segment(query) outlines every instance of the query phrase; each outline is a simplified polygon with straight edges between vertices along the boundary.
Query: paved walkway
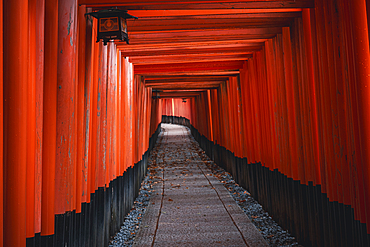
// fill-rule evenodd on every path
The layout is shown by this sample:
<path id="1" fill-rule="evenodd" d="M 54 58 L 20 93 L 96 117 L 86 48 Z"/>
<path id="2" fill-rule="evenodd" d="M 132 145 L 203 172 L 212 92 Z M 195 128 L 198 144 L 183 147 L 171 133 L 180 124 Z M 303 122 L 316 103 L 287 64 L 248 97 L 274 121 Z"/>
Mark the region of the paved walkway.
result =
<path id="1" fill-rule="evenodd" d="M 162 124 L 162 132 L 158 138 L 156 152 L 156 173 L 151 174 L 156 180 L 148 207 L 135 240 L 134 246 L 238 246 L 268 246 L 262 236 L 235 202 L 225 188 L 206 166 L 200 158 L 197 152 L 202 152 L 195 140 L 191 138 L 189 130 L 183 126 L 167 124 Z"/>

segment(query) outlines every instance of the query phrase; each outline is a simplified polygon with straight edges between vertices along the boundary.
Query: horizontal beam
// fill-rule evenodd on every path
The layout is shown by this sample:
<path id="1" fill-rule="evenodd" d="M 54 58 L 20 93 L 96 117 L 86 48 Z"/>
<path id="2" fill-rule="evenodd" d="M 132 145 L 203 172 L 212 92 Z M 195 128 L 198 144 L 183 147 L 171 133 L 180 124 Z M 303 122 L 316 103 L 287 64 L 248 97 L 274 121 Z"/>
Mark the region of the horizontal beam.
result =
<path id="1" fill-rule="evenodd" d="M 143 33 L 147 33 L 166 32 L 173 31 L 182 32 L 198 30 L 204 31 L 205 30 L 226 30 L 245 29 L 247 30 L 251 27 L 267 28 L 278 27 L 286 27 L 290 25 L 293 20 L 289 18 L 279 19 L 274 20 L 270 19 L 268 20 L 262 19 L 258 21 L 238 21 L 238 19 L 232 21 L 222 22 L 197 23 L 171 22 L 164 24 L 151 25 L 149 21 L 145 23 L 144 21 L 140 23 L 140 25 L 131 26 L 128 24 L 128 34 Z"/>
<path id="2" fill-rule="evenodd" d="M 129 38 L 133 40 L 135 39 L 144 38 L 154 37 L 159 39 L 162 38 L 172 37 L 174 36 L 183 37 L 212 36 L 217 36 L 238 35 L 242 35 L 247 33 L 251 35 L 275 34 L 283 32 L 282 31 L 281 27 L 270 27 L 266 28 L 262 27 L 251 27 L 246 29 L 226 30 L 221 29 L 219 30 L 187 31 L 175 32 L 150 32 L 136 33 L 132 33 L 128 30 L 129 34 Z"/>
<path id="3" fill-rule="evenodd" d="M 159 1 L 151 0 L 130 0 L 126 1 L 120 0 L 79 0 L 77 4 L 83 5 L 87 5 L 88 7 L 101 6 L 123 6 L 127 10 L 165 10 L 198 9 L 268 9 L 275 8 L 279 9 L 284 8 L 314 8 L 314 0 L 305 0 L 267 1 L 244 0 L 240 1 L 230 0 L 223 1 L 201 0 L 189 2 L 190 1 L 166 0 Z"/>
<path id="4" fill-rule="evenodd" d="M 218 75 L 223 76 L 227 75 L 231 76 L 235 76 L 239 75 L 239 70 L 232 70 L 228 71 L 224 70 L 204 70 L 202 71 L 182 71 L 162 72 L 152 72 L 148 73 L 142 72 L 144 73 L 138 73 L 138 75 L 144 76 L 144 77 L 153 75 L 162 76 L 190 76 L 195 75 L 199 76 L 208 75 Z"/>
<path id="5" fill-rule="evenodd" d="M 137 23 L 143 20 L 156 20 L 160 21 L 163 20 L 168 21 L 177 20 L 212 19 L 231 19 L 240 18 L 244 19 L 277 18 L 295 18 L 301 16 L 302 8 L 297 8 L 293 9 L 239 9 L 197 10 L 131 10 L 130 14 L 135 16 L 140 19 L 127 19 L 128 23 Z"/>
<path id="6" fill-rule="evenodd" d="M 143 56 L 152 56 L 175 55 L 192 55 L 209 54 L 213 54 L 216 56 L 223 54 L 249 54 L 255 51 L 261 50 L 262 46 L 255 46 L 233 47 L 228 47 L 208 48 L 202 47 L 198 49 L 194 48 L 195 49 L 179 49 L 161 50 L 139 51 L 126 51 L 121 53 L 123 57 L 130 57 L 132 58 L 138 56 L 142 57 Z"/>
<path id="7" fill-rule="evenodd" d="M 162 93 L 160 96 L 160 98 L 179 98 L 196 97 L 198 96 L 203 92 L 207 90 L 202 90 L 204 91 L 194 92 L 180 92 Z"/>
<path id="8" fill-rule="evenodd" d="M 173 82 L 169 82 L 165 80 L 164 80 L 160 82 L 158 81 L 154 81 L 145 82 L 145 86 L 154 86 L 161 85 L 172 86 L 176 86 L 199 85 L 217 85 L 226 80 L 215 81 L 217 80 L 207 81 L 195 81 Z"/>
<path id="9" fill-rule="evenodd" d="M 160 81 L 164 80 L 172 82 L 194 81 L 203 80 L 207 80 L 212 81 L 210 80 L 217 81 L 222 81 L 229 78 L 229 76 L 216 76 L 212 75 L 194 76 L 170 76 L 166 77 L 156 76 L 152 75 L 154 76 L 148 76 L 144 78 L 146 82 L 149 81 Z"/>
<path id="10" fill-rule="evenodd" d="M 198 75 L 190 76 L 192 75 L 176 76 L 163 76 L 153 75 L 145 76 L 144 79 L 146 83 L 166 81 L 167 82 L 173 82 L 180 83 L 184 82 L 211 81 L 215 81 L 219 82 L 221 81 L 225 81 L 229 79 L 230 75 L 223 75 L 225 76 L 219 75 L 210 74 L 208 75 Z M 233 75 L 237 77 L 237 74 Z"/>
<path id="11" fill-rule="evenodd" d="M 217 40 L 202 42 L 195 41 L 189 42 L 167 43 L 163 43 L 159 45 L 157 44 L 132 44 L 128 45 L 125 43 L 120 42 L 116 42 L 117 46 L 122 52 L 145 51 L 152 51 L 184 49 L 191 49 L 208 48 L 231 47 L 259 46 L 264 45 L 266 39 L 257 39 L 255 40 Z"/>
<path id="12" fill-rule="evenodd" d="M 192 63 L 170 64 L 146 65 L 140 65 L 134 66 L 134 70 L 135 74 L 150 74 L 167 73 L 165 72 L 174 73 L 192 72 L 209 71 L 221 71 L 219 72 L 226 71 L 237 71 L 243 67 L 243 61 L 228 61 L 224 62 L 220 62 L 200 63 Z"/>
<path id="13" fill-rule="evenodd" d="M 187 55 L 186 56 L 182 55 L 160 56 L 153 56 L 137 57 L 129 58 L 129 61 L 135 65 L 142 65 L 170 63 L 199 62 L 206 62 L 229 61 L 234 61 L 238 60 L 245 61 L 251 58 L 253 54 L 217 54 L 219 55 L 212 54 L 196 55 Z"/>
<path id="14" fill-rule="evenodd" d="M 235 29 L 246 28 L 252 26 L 268 27 L 279 26 L 287 26 L 293 19 L 301 16 L 301 12 L 291 12 L 283 13 L 262 13 L 222 15 L 191 16 L 161 17 L 141 18 L 137 20 L 128 20 L 128 30 L 130 33 L 143 32 L 164 31 L 187 30 L 196 30 L 219 29 Z"/>
<path id="15" fill-rule="evenodd" d="M 156 85 L 145 85 L 148 87 L 152 87 L 156 89 L 171 90 L 177 90 L 192 89 L 190 90 L 199 89 L 218 88 L 219 86 L 219 84 L 215 84 L 201 83 L 202 84 L 193 85 L 195 84 L 181 85 L 177 84 L 173 85 L 164 84 Z"/>
<path id="16" fill-rule="evenodd" d="M 292 12 L 300 12 L 304 9 L 300 8 L 287 8 L 275 9 L 277 8 L 271 9 L 253 9 L 247 8 L 249 9 L 193 9 L 171 10 L 130 10 L 129 12 L 130 14 L 139 18 L 139 19 L 149 17 L 174 17 L 183 16 L 181 17 L 190 16 L 204 16 L 227 15 L 250 14 L 256 13 L 258 14 L 265 13 L 274 13 L 285 12 L 283 13 Z M 96 10 L 103 9 L 103 6 L 98 8 L 93 9 Z M 122 7 L 117 7 L 120 8 L 125 9 L 123 5 Z"/>
<path id="17" fill-rule="evenodd" d="M 169 90 L 165 90 L 161 91 L 164 93 L 179 92 L 203 92 L 207 90 L 205 89 L 185 89 L 180 91 L 175 89 L 174 90 L 170 89 Z"/>
<path id="18" fill-rule="evenodd" d="M 208 86 L 210 87 L 194 88 L 190 87 L 186 88 L 166 88 L 169 90 L 171 90 L 165 94 L 176 93 L 182 93 L 187 90 L 196 91 L 194 90 L 206 91 L 204 90 L 216 89 L 220 87 L 218 86 Z M 163 90 L 163 88 L 157 87 L 152 87 L 152 88 L 160 90 Z M 164 92 L 160 93 L 160 95 L 164 94 L 162 93 Z"/>
<path id="19" fill-rule="evenodd" d="M 140 33 L 129 34 L 130 44 L 136 45 L 137 44 L 154 44 L 188 42 L 194 42 L 195 40 L 201 42 L 217 41 L 230 40 L 247 40 L 264 39 L 268 39 L 273 38 L 276 34 L 281 33 L 282 28 L 278 27 L 273 28 L 261 28 L 234 30 L 219 30 L 197 31 L 177 32 L 155 33 Z"/>

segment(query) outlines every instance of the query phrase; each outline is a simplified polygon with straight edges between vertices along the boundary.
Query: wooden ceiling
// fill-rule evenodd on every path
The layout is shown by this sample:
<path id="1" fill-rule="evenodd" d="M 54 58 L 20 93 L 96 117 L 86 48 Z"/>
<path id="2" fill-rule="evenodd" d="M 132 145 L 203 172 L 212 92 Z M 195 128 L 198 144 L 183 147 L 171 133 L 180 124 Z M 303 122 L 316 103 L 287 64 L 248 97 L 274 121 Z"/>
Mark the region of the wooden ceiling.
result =
<path id="1" fill-rule="evenodd" d="M 117 44 L 123 56 L 128 58 L 134 65 L 135 74 L 144 75 L 146 86 L 162 90 L 161 97 L 193 97 L 205 90 L 218 87 L 220 83 L 238 74 L 243 65 L 244 61 L 252 57 L 254 52 L 262 48 L 266 40 L 274 37 L 277 33 L 281 33 L 282 27 L 290 25 L 294 18 L 300 17 L 302 9 L 314 7 L 314 0 L 292 0 L 282 1 L 254 0 L 234 1 L 202 0 L 192 1 L 164 0 L 160 1 L 150 0 L 79 0 L 79 4 L 98 10 L 106 8 L 115 7 L 128 10 L 129 14 L 140 17 L 136 20 L 129 18 L 128 23 L 129 45 L 122 42 Z"/>

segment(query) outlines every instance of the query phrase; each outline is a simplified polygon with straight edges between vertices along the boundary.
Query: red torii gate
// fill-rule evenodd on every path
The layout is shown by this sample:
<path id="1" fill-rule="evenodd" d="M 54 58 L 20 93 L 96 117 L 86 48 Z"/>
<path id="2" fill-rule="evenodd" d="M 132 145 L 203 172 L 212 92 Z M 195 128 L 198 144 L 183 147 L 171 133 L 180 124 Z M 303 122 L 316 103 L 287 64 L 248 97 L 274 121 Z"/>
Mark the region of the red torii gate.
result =
<path id="1" fill-rule="evenodd" d="M 218 145 L 237 158 L 245 160 L 244 166 L 260 164 L 255 177 L 257 188 L 242 179 L 267 208 L 274 210 L 274 216 L 294 233 L 301 242 L 309 245 L 338 246 L 353 242 L 359 246 L 368 244 L 370 231 L 370 168 L 369 59 L 368 4 L 363 0 L 309 1 L 229 1 L 207 0 L 186 2 L 182 1 L 56 0 L 0 0 L 0 31 L 1 77 L 0 138 L 1 142 L 0 203 L 4 213 L 0 216 L 0 245 L 23 246 L 39 237 L 43 244 L 58 244 L 68 240 L 57 232 L 71 213 L 78 215 L 92 202 L 126 176 L 136 177 L 131 186 L 139 180 L 139 169 L 145 162 L 151 136 L 153 141 L 163 114 L 185 117 L 208 145 Z M 96 22 L 84 17 L 86 12 L 113 6 L 124 8 L 140 19 L 128 21 L 130 45 L 112 41 L 107 47 L 95 42 Z M 269 178 L 287 177 L 275 184 L 287 200 L 278 204 L 277 197 L 267 192 Z M 104 234 L 95 237 L 93 244 L 105 244 L 110 229 L 103 227 Z M 323 222 L 303 216 L 306 207 L 309 217 L 317 211 L 322 218 L 329 214 Z M 162 99 L 152 99 L 151 88 L 161 90 Z M 291 205 L 295 199 L 303 206 L 295 208 Z M 296 191 L 296 183 L 308 193 Z M 297 223 L 306 219 L 307 229 Z M 224 160 L 234 170 L 234 161 Z M 93 207 L 105 209 L 98 201 Z M 344 232 L 351 232 L 353 240 L 346 236 Z M 312 205 L 320 199 L 321 207 Z M 90 235 L 80 234 L 88 240 Z"/>

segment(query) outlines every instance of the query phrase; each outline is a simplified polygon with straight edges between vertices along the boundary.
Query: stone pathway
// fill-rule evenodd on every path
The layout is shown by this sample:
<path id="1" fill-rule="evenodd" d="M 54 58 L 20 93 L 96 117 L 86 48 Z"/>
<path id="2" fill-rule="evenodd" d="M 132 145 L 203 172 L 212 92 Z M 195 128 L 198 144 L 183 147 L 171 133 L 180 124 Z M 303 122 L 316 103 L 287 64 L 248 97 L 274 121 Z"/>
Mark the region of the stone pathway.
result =
<path id="1" fill-rule="evenodd" d="M 190 136 L 189 130 L 183 126 L 167 124 L 162 124 L 162 130 L 157 143 L 158 147 L 155 160 L 157 169 L 152 169 L 150 175 L 154 180 L 149 205 L 143 217 L 140 229 L 135 239 L 134 246 L 244 246 L 268 246 L 262 236 L 232 198 L 221 182 L 215 177 L 198 155 L 199 150 Z"/>

